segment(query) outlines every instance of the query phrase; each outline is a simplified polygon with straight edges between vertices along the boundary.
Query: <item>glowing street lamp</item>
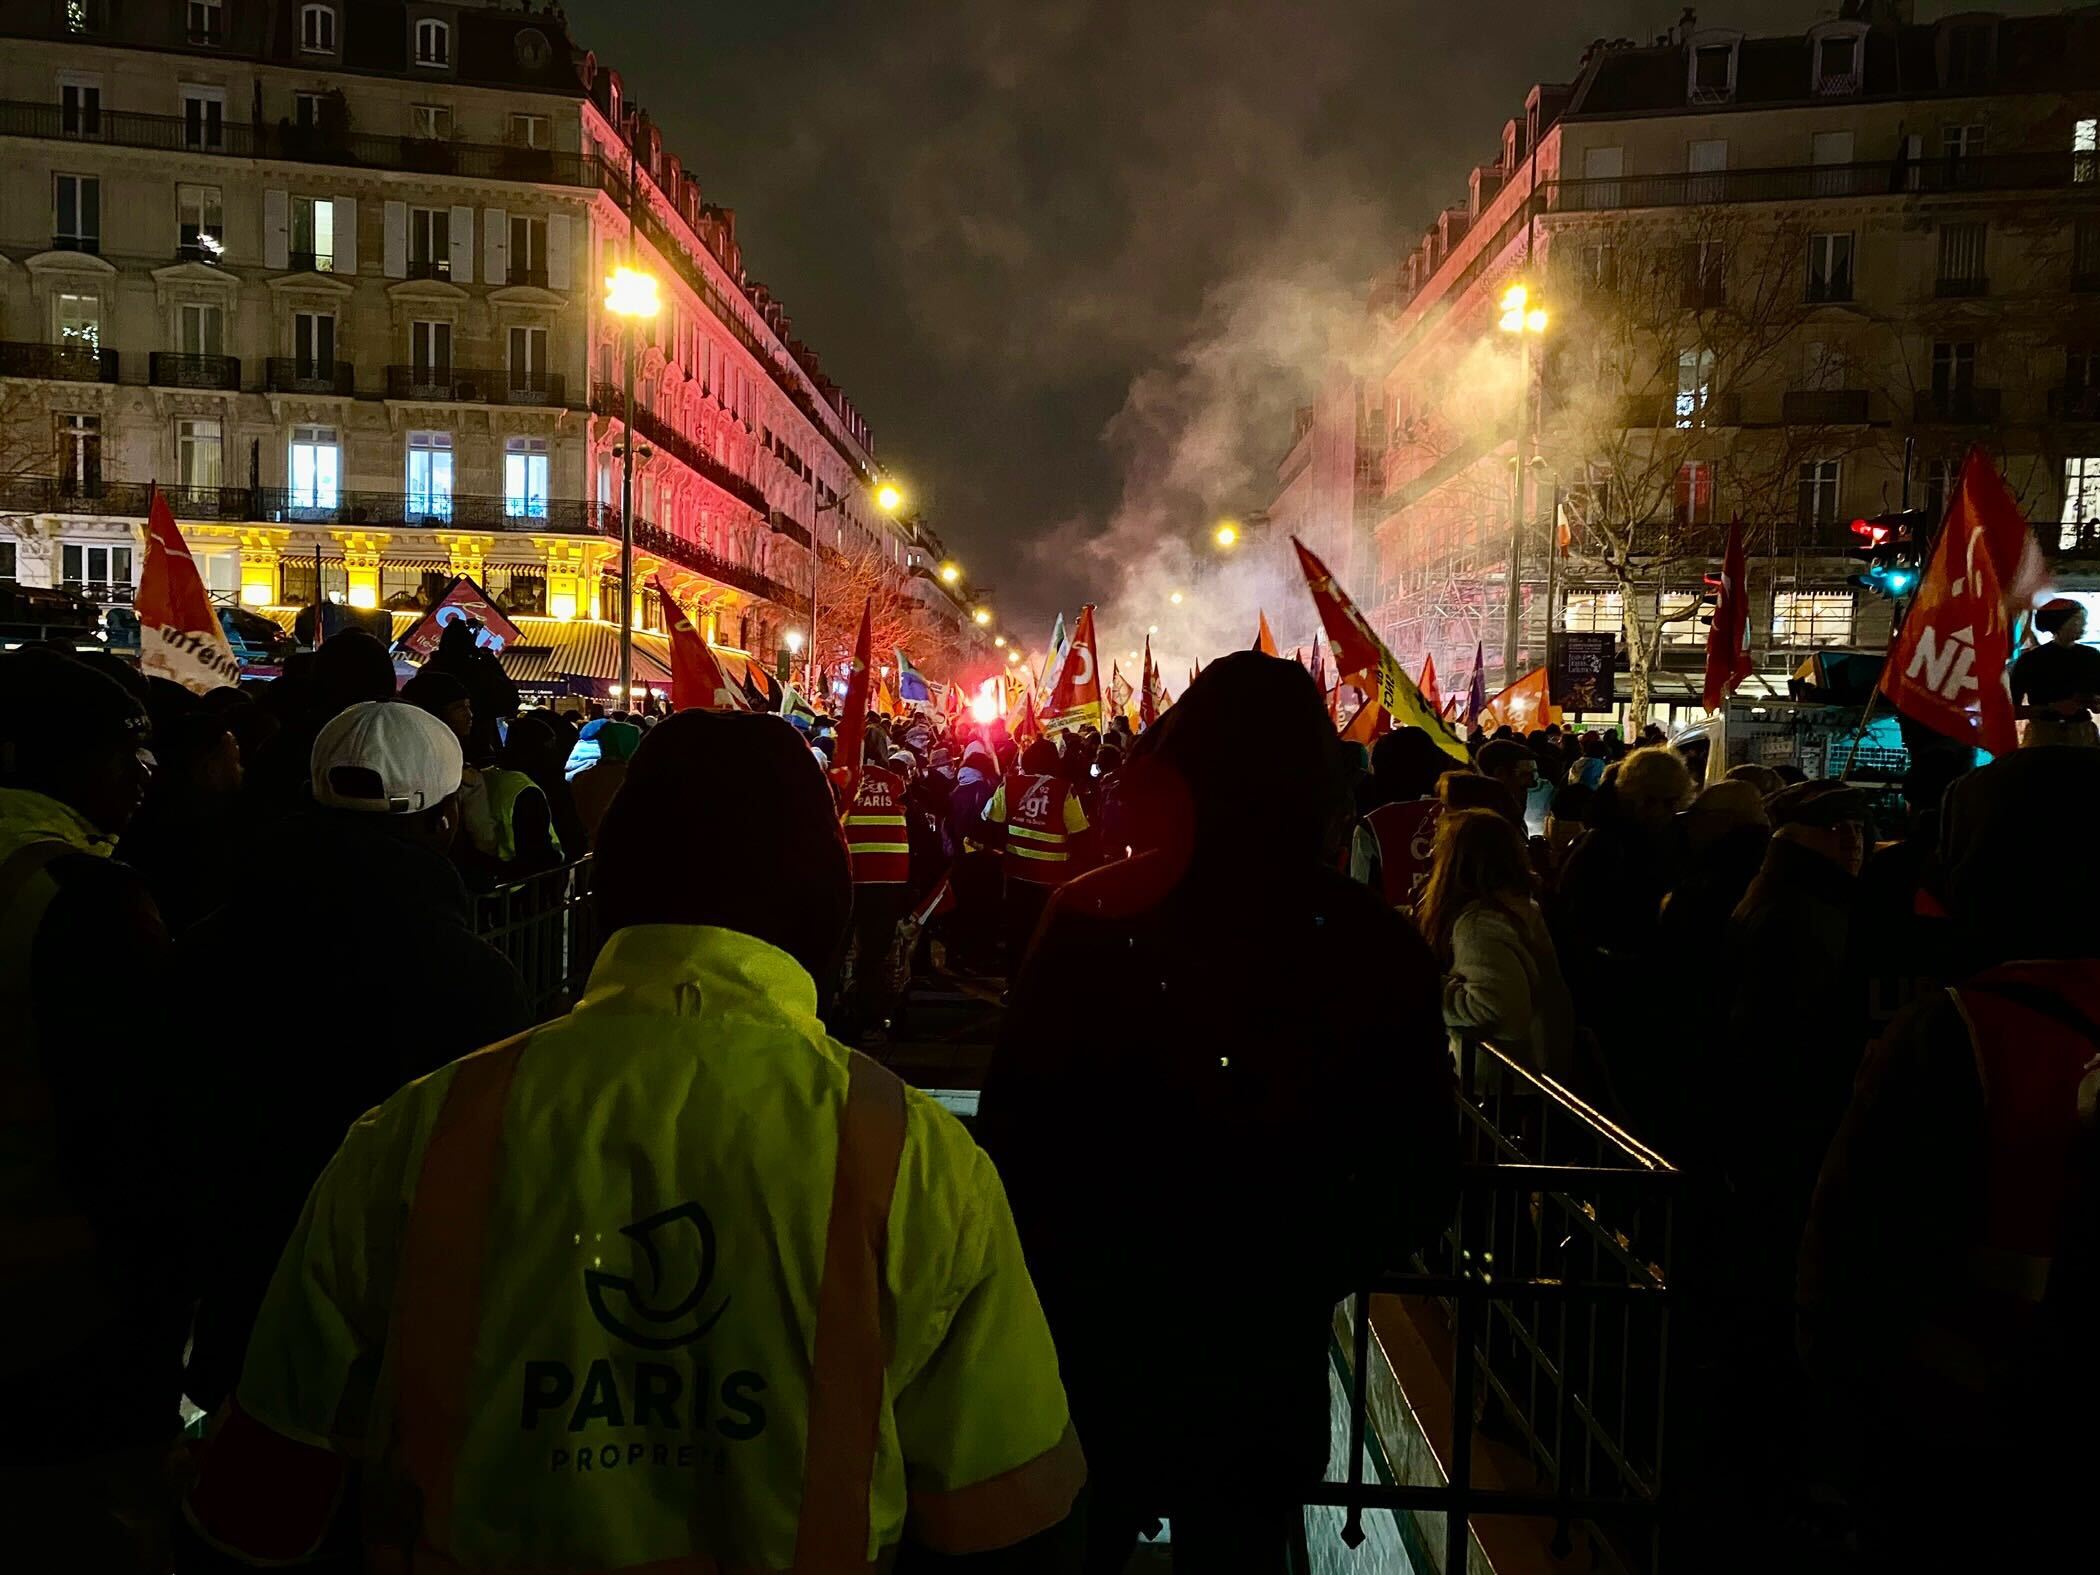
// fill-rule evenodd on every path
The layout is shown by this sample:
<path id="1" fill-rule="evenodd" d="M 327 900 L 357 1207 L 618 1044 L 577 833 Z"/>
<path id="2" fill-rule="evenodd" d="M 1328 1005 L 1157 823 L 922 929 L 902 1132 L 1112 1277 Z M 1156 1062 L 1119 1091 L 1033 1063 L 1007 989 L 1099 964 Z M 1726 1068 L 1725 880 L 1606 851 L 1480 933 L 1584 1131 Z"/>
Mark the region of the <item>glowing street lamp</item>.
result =
<path id="1" fill-rule="evenodd" d="M 1010 664 L 1017 663 L 1020 659 L 1020 654 L 1017 650 L 1009 648 L 1006 653 L 1006 661 Z"/>
<path id="2" fill-rule="evenodd" d="M 618 683 L 623 702 L 632 694 L 633 646 L 633 550 L 634 388 L 640 324 L 656 316 L 660 309 L 656 278 L 622 264 L 606 278 L 606 312 L 625 326 L 625 342 L 620 541 L 620 572 L 621 604 Z"/>
<path id="3" fill-rule="evenodd" d="M 1007 637 L 1001 634 L 994 637 L 994 645 L 998 648 L 1005 648 L 1008 644 Z"/>
<path id="4" fill-rule="evenodd" d="M 1520 581 L 1523 554 L 1531 409 L 1531 340 L 1544 333 L 1548 325 L 1548 312 L 1534 301 L 1526 285 L 1514 282 L 1501 297 L 1498 330 L 1517 337 L 1519 349 L 1519 402 L 1511 510 L 1511 540 L 1506 585 L 1504 632 L 1504 683 L 1513 681 L 1520 635 L 1521 606 Z"/>
<path id="5" fill-rule="evenodd" d="M 800 653 L 805 643 L 805 635 L 798 629 L 790 629 L 785 633 L 784 642 L 791 655 Z"/>
<path id="6" fill-rule="evenodd" d="M 1184 593 L 1178 590 L 1170 594 L 1169 600 L 1172 605 L 1179 606 L 1183 604 L 1184 600 Z"/>
<path id="7" fill-rule="evenodd" d="M 874 500 L 877 507 L 885 514 L 894 515 L 902 503 L 902 493 L 892 484 L 884 483 L 875 491 Z"/>
<path id="8" fill-rule="evenodd" d="M 1212 536 L 1219 549 L 1232 549 L 1240 538 L 1240 529 L 1236 522 L 1229 520 L 1219 522 Z"/>
<path id="9" fill-rule="evenodd" d="M 974 609 L 972 614 L 973 620 L 979 627 L 986 627 L 992 622 L 992 614 L 989 608 L 981 606 Z"/>
<path id="10" fill-rule="evenodd" d="M 845 500 L 842 495 L 826 499 L 819 497 L 816 470 L 811 466 L 810 487 L 812 507 L 810 526 L 811 614 L 811 631 L 818 629 L 820 545 L 819 523 L 822 514 L 828 510 L 842 508 Z M 903 495 L 895 484 L 883 481 L 868 495 L 874 507 L 885 515 L 895 515 L 903 501 Z M 810 693 L 816 692 L 816 648 L 812 640 L 804 683 Z"/>
<path id="11" fill-rule="evenodd" d="M 961 577 L 961 570 L 959 565 L 951 561 L 941 565 L 939 572 L 940 578 L 943 583 L 950 586 L 956 585 Z"/>

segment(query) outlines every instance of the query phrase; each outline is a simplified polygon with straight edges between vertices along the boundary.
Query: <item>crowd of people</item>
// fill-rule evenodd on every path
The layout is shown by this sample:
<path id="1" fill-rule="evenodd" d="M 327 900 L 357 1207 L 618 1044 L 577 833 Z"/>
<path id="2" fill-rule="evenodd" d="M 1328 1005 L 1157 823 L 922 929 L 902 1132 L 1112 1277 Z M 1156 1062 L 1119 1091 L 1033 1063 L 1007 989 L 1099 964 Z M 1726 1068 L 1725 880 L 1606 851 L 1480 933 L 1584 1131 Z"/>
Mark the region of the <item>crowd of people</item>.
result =
<path id="1" fill-rule="evenodd" d="M 1329 1464 L 1329 1327 L 1336 1300 L 1443 1229 L 1459 1184 L 1453 1035 L 1481 1035 L 1656 1148 L 1683 1173 L 1672 1470 L 1685 1530 L 1725 1568 L 1728 1518 L 1840 1494 L 1862 1557 L 1894 1569 L 1952 1535 L 1933 1505 L 1948 1449 L 1994 1494 L 2082 1481 L 2096 1254 L 2091 1090 L 2100 1082 L 2100 913 L 2090 906 L 2100 750 L 2042 746 L 1975 770 L 1964 752 L 1919 750 L 1891 826 L 1859 788 L 1754 764 L 1695 772 L 1657 733 L 1476 731 L 1462 758 L 1415 728 L 1344 744 L 1302 667 L 1249 652 L 1214 661 L 1157 723 L 1016 739 L 1003 723 L 528 709 L 469 628 L 403 685 L 383 645 L 345 630 L 266 686 L 195 696 L 104 658 L 33 648 L 0 656 L 0 985 L 10 1021 L 0 1366 L 15 1544 L 49 1569 L 406 1568 L 857 1567 L 900 1546 L 907 1561 L 1015 1570 L 1118 1570 L 1161 1516 L 1185 1568 L 1294 1568 L 1302 1493 Z M 540 1024 L 514 967 L 474 931 L 473 896 L 588 853 L 604 948 L 574 1009 Z M 934 967 L 1003 987 L 1006 1010 L 974 1134 L 879 1065 L 910 1014 L 909 978 Z"/>

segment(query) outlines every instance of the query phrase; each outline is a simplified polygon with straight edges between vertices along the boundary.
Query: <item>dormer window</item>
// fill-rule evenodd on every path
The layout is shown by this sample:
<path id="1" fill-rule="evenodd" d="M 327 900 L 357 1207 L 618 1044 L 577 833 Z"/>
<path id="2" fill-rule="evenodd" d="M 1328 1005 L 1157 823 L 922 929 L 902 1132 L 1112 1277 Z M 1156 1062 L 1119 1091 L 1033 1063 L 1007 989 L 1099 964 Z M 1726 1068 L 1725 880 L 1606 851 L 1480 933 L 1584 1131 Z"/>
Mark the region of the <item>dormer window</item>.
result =
<path id="1" fill-rule="evenodd" d="M 1865 37 L 1863 29 L 1853 23 L 1837 23 L 1811 30 L 1813 60 L 1811 90 L 1814 96 L 1844 97 L 1855 96 L 1863 90 Z"/>
<path id="2" fill-rule="evenodd" d="M 303 53 L 335 54 L 337 46 L 337 18 L 334 6 L 319 4 L 307 4 L 302 7 L 300 15 L 300 47 Z"/>
<path id="3" fill-rule="evenodd" d="M 1732 100 L 1735 90 L 1739 35 L 1729 35 L 1719 38 L 1695 39 L 1690 52 L 1688 92 L 1689 103 L 1697 104 L 1725 103 Z"/>
<path id="4" fill-rule="evenodd" d="M 450 26 L 445 21 L 434 19 L 421 19 L 415 23 L 415 62 L 418 66 L 443 68 L 450 65 Z"/>
<path id="5" fill-rule="evenodd" d="M 1995 23 L 1988 21 L 1950 21 L 1943 23 L 1942 46 L 1943 67 L 1941 84 L 1948 89 L 1972 89 L 1986 87 L 1991 79 L 1995 44 Z"/>

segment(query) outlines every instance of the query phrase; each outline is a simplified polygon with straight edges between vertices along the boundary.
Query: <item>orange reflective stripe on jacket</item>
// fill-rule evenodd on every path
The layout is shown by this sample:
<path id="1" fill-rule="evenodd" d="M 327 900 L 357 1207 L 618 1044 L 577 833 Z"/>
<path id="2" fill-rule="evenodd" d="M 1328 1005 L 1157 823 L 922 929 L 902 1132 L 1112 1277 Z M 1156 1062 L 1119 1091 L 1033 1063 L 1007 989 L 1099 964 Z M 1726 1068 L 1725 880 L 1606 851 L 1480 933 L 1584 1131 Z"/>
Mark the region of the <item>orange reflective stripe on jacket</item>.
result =
<path id="1" fill-rule="evenodd" d="M 460 1061 L 426 1148 L 407 1222 L 396 1299 L 397 1432 L 402 1465 L 422 1504 L 412 1568 L 419 1572 L 462 1569 L 449 1557 L 472 1355 L 481 1323 L 481 1295 L 490 1205 L 500 1171 L 504 1118 L 511 1082 L 527 1040 L 522 1037 Z M 793 1569 L 827 1571 L 868 1568 L 872 1483 L 883 1415 L 886 1351 L 880 1318 L 884 1246 L 906 1124 L 903 1084 L 868 1058 L 855 1054 L 850 1064 L 814 1331 L 808 1435 Z M 688 1555 L 623 1568 L 617 1575 L 727 1575 L 715 1559 L 697 1549 Z M 377 1568 L 390 1550 L 375 1549 Z"/>

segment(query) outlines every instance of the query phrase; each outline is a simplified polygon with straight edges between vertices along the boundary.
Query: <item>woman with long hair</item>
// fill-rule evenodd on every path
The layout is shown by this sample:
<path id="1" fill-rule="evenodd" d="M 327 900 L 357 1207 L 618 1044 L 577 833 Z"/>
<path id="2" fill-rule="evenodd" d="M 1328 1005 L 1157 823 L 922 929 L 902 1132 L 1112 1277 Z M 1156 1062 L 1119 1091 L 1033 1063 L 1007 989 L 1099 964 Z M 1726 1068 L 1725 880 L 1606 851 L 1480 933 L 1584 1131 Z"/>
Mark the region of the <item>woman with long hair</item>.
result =
<path id="1" fill-rule="evenodd" d="M 1505 817 L 1487 808 L 1447 811 L 1438 826 L 1429 880 L 1415 911 L 1422 932 L 1445 969 L 1443 1008 L 1447 1026 L 1479 1033 L 1535 1069 L 1567 1082 L 1573 1069 L 1574 1012 L 1552 942 L 1533 895 L 1533 876 L 1524 837 Z"/>

